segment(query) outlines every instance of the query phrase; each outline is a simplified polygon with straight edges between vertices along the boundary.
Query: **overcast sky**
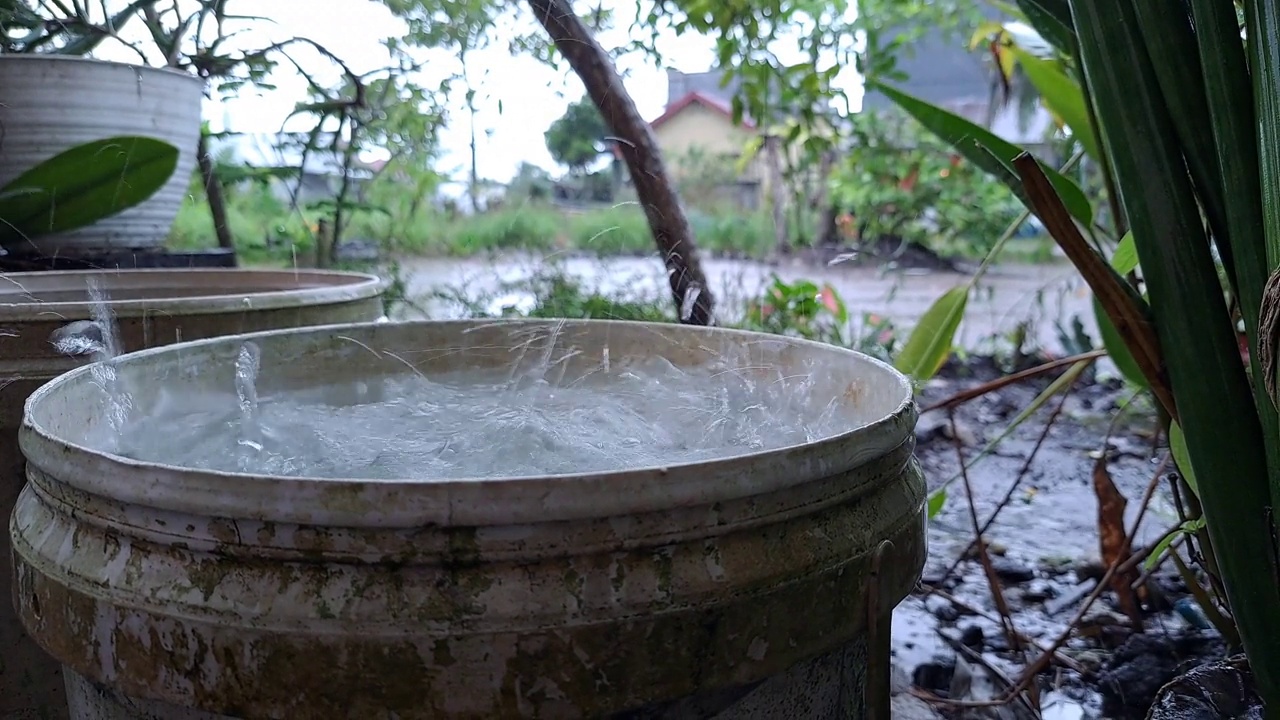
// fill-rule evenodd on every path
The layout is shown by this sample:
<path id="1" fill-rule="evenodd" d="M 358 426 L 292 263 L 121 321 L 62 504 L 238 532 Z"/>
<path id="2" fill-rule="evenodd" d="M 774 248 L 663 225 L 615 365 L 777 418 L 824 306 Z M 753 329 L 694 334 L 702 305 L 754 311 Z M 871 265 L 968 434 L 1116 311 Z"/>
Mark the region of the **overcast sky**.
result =
<path id="1" fill-rule="evenodd" d="M 468 72 L 478 90 L 478 124 L 482 132 L 478 163 L 481 177 L 506 182 L 521 162 L 531 162 L 551 170 L 556 168 L 545 148 L 543 133 L 564 112 L 566 105 L 584 94 L 576 75 L 557 71 L 530 57 L 510 55 L 507 43 L 514 34 L 541 30 L 530 17 L 523 26 L 503 28 L 490 47 L 470 57 Z M 330 49 L 358 73 L 385 67 L 388 58 L 380 40 L 403 34 L 404 28 L 377 0 L 269 0 L 233 10 L 269 17 L 274 24 L 260 23 L 237 39 L 243 48 L 295 36 L 307 37 Z M 246 87 L 238 97 L 227 98 L 206 108 L 206 116 L 215 128 L 244 132 L 275 132 L 307 90 L 305 83 L 296 73 L 282 70 L 272 79 L 279 89 L 266 92 Z M 665 70 L 638 53 L 620 58 L 617 64 L 643 117 L 651 119 L 660 114 L 667 99 Z M 447 102 L 451 122 L 442 139 L 446 152 L 440 169 L 460 180 L 467 162 L 468 127 L 462 88 L 457 88 Z M 673 33 L 660 37 L 659 48 L 669 66 L 689 73 L 709 70 L 714 62 L 713 43 L 701 37 L 675 37 Z M 634 16 L 636 0 L 604 0 L 604 6 L 614 10 L 617 29 L 599 38 L 606 47 L 622 45 Z M 454 58 L 443 56 L 428 64 L 418 82 L 430 88 L 459 68 Z M 319 58 L 304 52 L 297 55 L 310 67 L 325 67 Z M 127 50 L 110 51 L 110 58 L 131 61 Z M 335 84 L 341 75 L 334 67 L 327 78 Z M 783 61 L 798 61 L 780 52 Z"/>

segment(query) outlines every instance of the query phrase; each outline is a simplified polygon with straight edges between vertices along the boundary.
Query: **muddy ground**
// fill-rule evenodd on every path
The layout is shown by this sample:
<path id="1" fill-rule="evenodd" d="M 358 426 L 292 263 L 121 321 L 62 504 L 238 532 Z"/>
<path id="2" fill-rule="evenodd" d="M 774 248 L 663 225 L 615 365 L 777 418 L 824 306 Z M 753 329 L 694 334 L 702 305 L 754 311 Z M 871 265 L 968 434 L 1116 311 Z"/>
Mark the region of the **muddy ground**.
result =
<path id="1" fill-rule="evenodd" d="M 1142 398 L 1133 402 L 1105 441 L 1114 418 L 1133 394 L 1116 381 L 1089 376 L 1079 379 L 1047 434 L 1043 430 L 1060 399 L 1051 400 L 967 472 L 978 522 L 984 524 L 1007 494 L 1010 500 L 986 533 L 994 571 L 1011 610 L 1012 623 L 1018 632 L 1046 647 L 1066 630 L 1103 573 L 1093 472 L 1106 442 L 1107 467 L 1117 487 L 1127 499 L 1126 524 L 1131 529 L 1148 484 L 1158 480 L 1133 546 L 1151 545 L 1178 523 L 1167 470 L 1161 466 L 1168 449 L 1153 439 L 1154 416 Z M 1002 694 L 1010 681 L 1017 682 L 1025 662 L 1006 637 L 983 567 L 973 555 L 959 560 L 975 536 L 963 479 L 955 479 L 948 488 L 948 499 L 929 527 L 930 553 L 922 590 L 902 603 L 895 614 L 893 627 L 896 688 L 903 703 L 894 716 L 1033 718 L 1018 706 L 961 708 L 945 702 L 933 702 L 934 714 L 908 695 L 975 702 Z M 1143 608 L 1145 634 L 1136 634 L 1111 593 L 1104 591 L 1060 653 L 1065 657 L 1038 676 L 1043 718 L 1142 718 L 1156 690 L 1186 663 L 1220 655 L 1221 643 L 1194 609 L 1188 607 L 1187 591 L 1168 562 L 1154 574 Z M 953 426 L 946 412 L 926 408 L 965 390 L 996 378 L 1008 371 L 990 358 L 972 357 L 966 362 L 951 361 L 921 392 L 918 454 L 933 492 L 959 473 L 958 447 L 968 463 L 1009 425 L 1054 378 L 1050 375 L 999 390 L 955 408 Z M 1027 657 L 1033 660 L 1041 651 L 1031 648 Z"/>

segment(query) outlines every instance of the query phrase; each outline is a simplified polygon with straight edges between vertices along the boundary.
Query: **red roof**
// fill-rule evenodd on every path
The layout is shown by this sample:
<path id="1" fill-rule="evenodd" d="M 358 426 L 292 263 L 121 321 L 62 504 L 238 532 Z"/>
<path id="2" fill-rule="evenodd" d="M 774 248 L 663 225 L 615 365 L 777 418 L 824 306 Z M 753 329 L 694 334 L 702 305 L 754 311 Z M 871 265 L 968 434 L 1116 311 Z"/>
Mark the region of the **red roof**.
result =
<path id="1" fill-rule="evenodd" d="M 652 127 L 656 128 L 668 121 L 687 107 L 696 103 L 732 119 L 733 114 L 731 105 L 719 99 L 695 91 L 686 94 L 675 102 L 668 105 L 664 113 L 650 123 Z M 747 118 L 743 118 L 742 124 L 745 128 L 754 129 L 755 125 Z"/>
<path id="2" fill-rule="evenodd" d="M 652 128 L 657 128 L 671 119 L 690 105 L 699 104 L 731 120 L 733 116 L 732 106 L 717 98 L 695 91 L 688 93 L 673 103 L 669 104 L 665 111 L 658 117 L 649 123 Z M 748 118 L 744 117 L 741 123 L 742 127 L 749 129 L 755 129 L 755 124 Z M 613 146 L 613 152 L 615 156 L 621 157 L 621 152 L 614 141 Z"/>

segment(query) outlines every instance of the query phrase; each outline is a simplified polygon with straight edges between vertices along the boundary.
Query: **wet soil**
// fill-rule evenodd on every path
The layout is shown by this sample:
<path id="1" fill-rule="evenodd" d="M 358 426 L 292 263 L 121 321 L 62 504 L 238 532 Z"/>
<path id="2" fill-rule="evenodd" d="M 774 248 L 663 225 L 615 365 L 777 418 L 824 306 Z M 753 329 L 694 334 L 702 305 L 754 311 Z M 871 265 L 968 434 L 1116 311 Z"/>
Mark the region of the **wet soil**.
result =
<path id="1" fill-rule="evenodd" d="M 1044 430 L 1061 397 L 1052 399 L 977 463 L 972 460 L 1014 420 L 1055 377 L 1048 375 L 994 392 L 955 408 L 953 415 L 928 407 L 1011 371 L 990 357 L 970 357 L 966 362 L 952 361 L 920 393 L 919 455 L 933 492 L 947 484 L 947 500 L 929 526 L 930 553 L 922 590 L 901 603 L 893 618 L 894 656 L 902 692 L 971 702 L 1000 696 L 1041 652 L 1033 647 L 1024 654 L 1007 637 L 983 566 L 970 550 L 975 515 L 983 524 L 1008 495 L 1008 502 L 985 534 L 994 572 L 1009 607 L 1012 625 L 1020 635 L 1047 647 L 1065 632 L 1103 573 L 1098 527 L 1098 504 L 1091 479 L 1096 461 L 1105 454 L 1112 480 L 1127 500 L 1127 529 L 1136 521 L 1145 489 L 1156 479 L 1156 487 L 1133 543 L 1135 548 L 1151 545 L 1178 523 L 1166 467 L 1161 466 L 1168 449 L 1154 439 L 1155 417 L 1140 399 L 1112 427 L 1113 419 L 1133 394 L 1118 382 L 1086 374 L 1076 384 L 1046 435 Z M 1055 662 L 1036 678 L 1043 718 L 1143 718 L 1157 690 L 1182 669 L 1223 656 L 1224 646 L 1189 602 L 1187 589 L 1172 571 L 1158 570 L 1150 580 L 1143 610 L 1145 633 L 1137 634 L 1109 591 L 1102 593 L 1060 651 L 1065 660 Z M 963 708 L 944 702 L 932 705 L 946 717 L 1015 718 L 1035 716 L 1017 705 Z M 960 467 L 960 454 L 965 458 L 973 512 Z"/>

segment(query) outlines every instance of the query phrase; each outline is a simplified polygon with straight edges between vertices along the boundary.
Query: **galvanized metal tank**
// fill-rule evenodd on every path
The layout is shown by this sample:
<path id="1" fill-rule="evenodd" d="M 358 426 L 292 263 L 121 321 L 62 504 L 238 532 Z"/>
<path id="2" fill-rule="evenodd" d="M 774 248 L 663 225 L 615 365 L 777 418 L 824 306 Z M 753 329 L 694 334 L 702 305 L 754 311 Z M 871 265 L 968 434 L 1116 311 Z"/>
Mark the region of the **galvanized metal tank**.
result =
<path id="1" fill-rule="evenodd" d="M 85 364 L 85 359 L 60 356 L 50 343 L 51 333 L 71 322 L 91 319 L 87 282 L 97 280 L 118 320 L 122 348 L 137 350 L 188 340 L 279 328 L 375 320 L 381 316 L 384 282 L 374 276 L 356 273 L 301 270 L 208 270 L 62 271 L 0 274 L 0 519 L 7 530 L 12 508 L 24 481 L 18 434 L 24 401 L 36 388 L 60 374 Z M 59 666 L 24 634 L 14 610 L 8 532 L 0 535 L 0 649 L 0 720 L 12 717 L 66 718 L 63 684 Z"/>
<path id="2" fill-rule="evenodd" d="M 477 480 L 338 480 L 210 472 L 134 461 L 91 449 L 103 446 L 102 397 L 86 368 L 68 373 L 31 395 L 20 436 L 30 481 L 19 499 L 12 526 L 20 619 L 41 645 L 70 668 L 71 704 L 92 718 L 681 718 L 839 720 L 887 717 L 889 612 L 916 584 L 925 559 L 924 482 L 913 454 L 916 411 L 909 381 L 887 366 L 855 352 L 810 342 L 729 330 L 643 323 L 511 320 L 364 324 L 223 338 L 136 353 L 118 360 L 116 370 L 145 410 L 163 386 L 169 393 L 233 387 L 235 354 L 248 336 L 262 349 L 259 394 L 474 367 L 509 367 L 514 349 L 535 332 L 552 337 L 572 374 L 609 356 L 661 355 L 680 368 L 743 351 L 741 371 L 767 378 L 807 372 L 816 413 L 831 402 L 857 405 L 874 420 L 817 442 L 718 460 L 604 473 Z"/>
<path id="3" fill-rule="evenodd" d="M 169 142 L 180 152 L 174 173 L 158 191 L 142 203 L 85 227 L 51 235 L 35 236 L 7 249 L 14 254 L 48 257 L 126 250 L 157 250 L 162 247 L 185 198 L 197 159 L 205 81 L 193 73 L 42 52 L 5 54 L 0 59 L 0 125 L 4 130 L 4 142 L 0 144 L 0 187 L 41 163 L 80 144 L 120 136 L 141 136 Z"/>

